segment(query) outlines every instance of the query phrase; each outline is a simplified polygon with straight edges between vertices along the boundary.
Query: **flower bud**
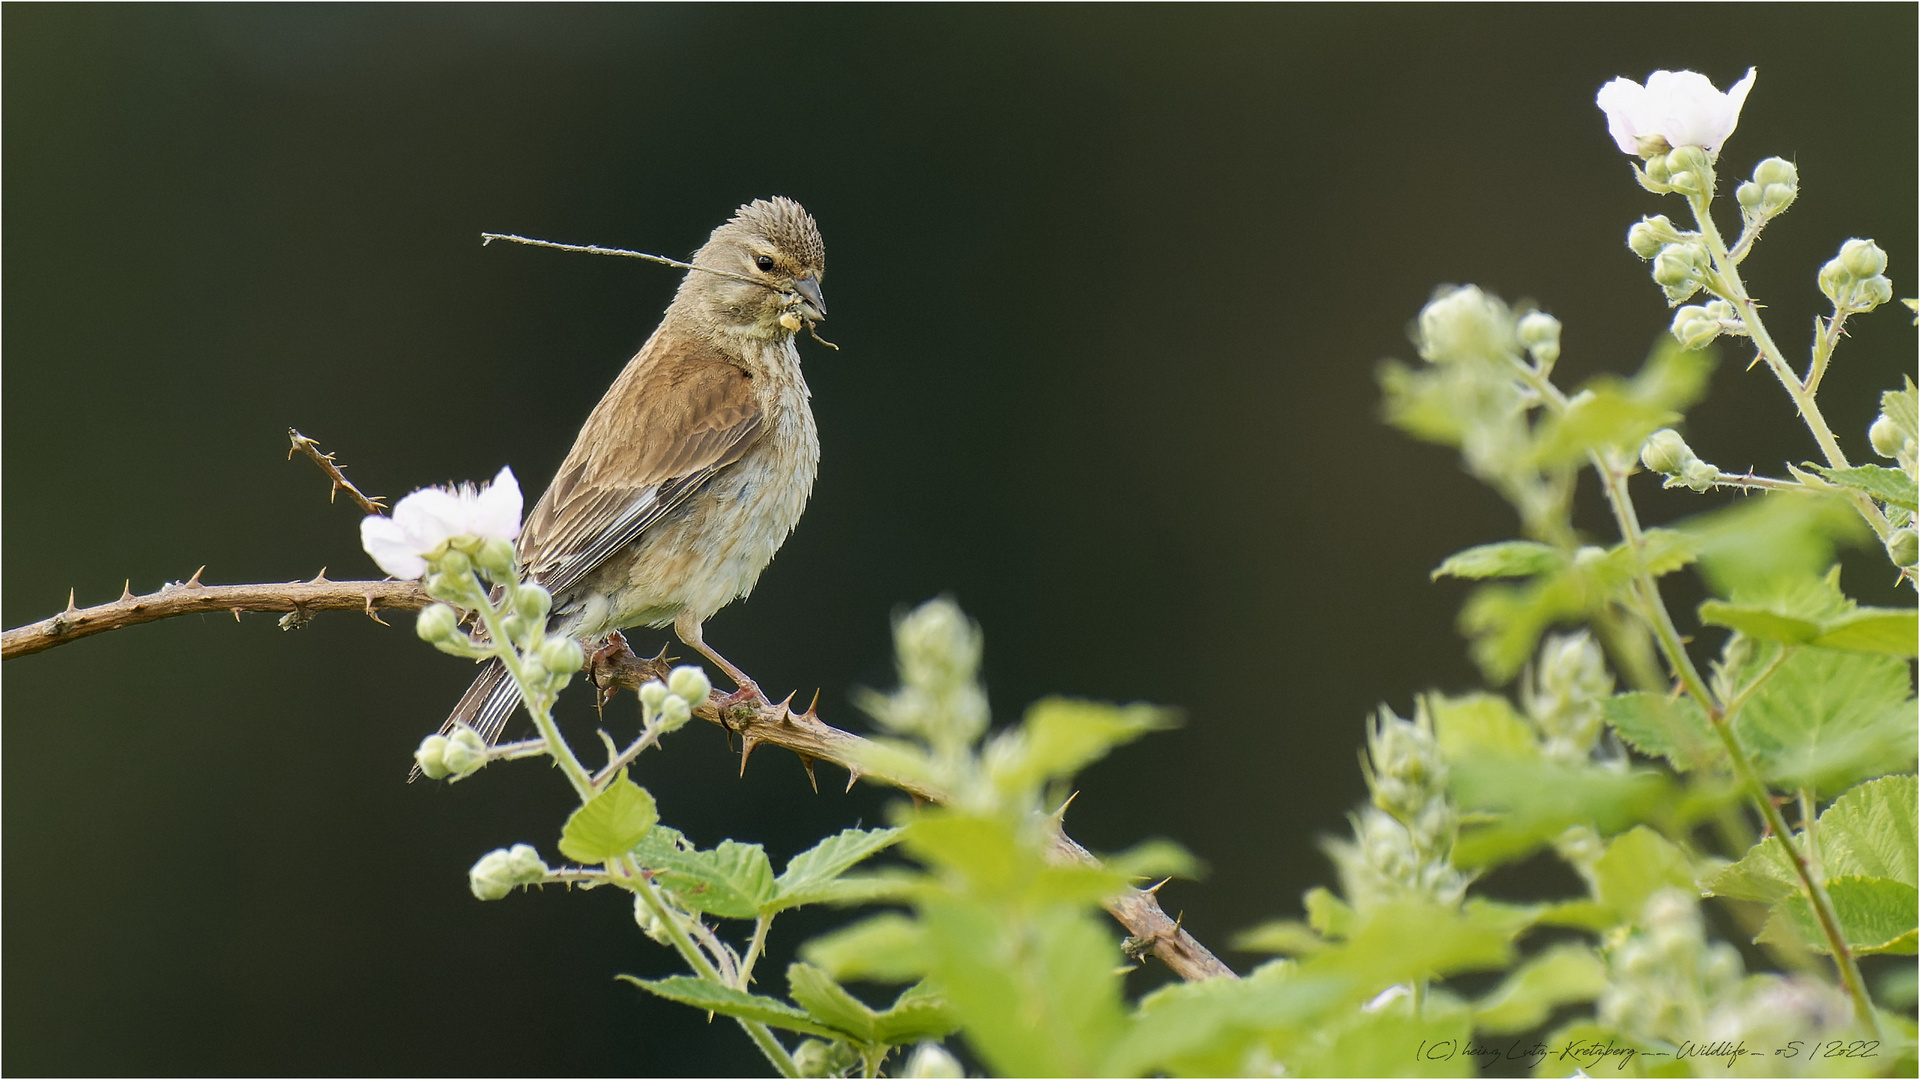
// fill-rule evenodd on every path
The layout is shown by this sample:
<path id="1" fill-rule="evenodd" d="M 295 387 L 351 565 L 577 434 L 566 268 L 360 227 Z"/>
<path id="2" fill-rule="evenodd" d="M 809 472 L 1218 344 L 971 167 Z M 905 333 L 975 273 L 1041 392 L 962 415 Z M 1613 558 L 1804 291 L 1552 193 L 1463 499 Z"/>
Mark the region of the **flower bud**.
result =
<path id="1" fill-rule="evenodd" d="M 1693 234 L 1680 232 L 1664 215 L 1656 215 L 1642 220 L 1631 227 L 1628 234 L 1628 247 L 1642 259 L 1652 259 L 1665 245 L 1685 242 L 1693 238 Z"/>
<path id="2" fill-rule="evenodd" d="M 1905 567 L 1913 566 L 1920 558 L 1920 538 L 1912 526 L 1894 530 L 1889 534 L 1885 546 L 1889 557 L 1896 566 Z"/>
<path id="3" fill-rule="evenodd" d="M 488 763 L 487 746 L 475 730 L 463 723 L 456 724 L 453 731 L 446 737 L 440 757 L 444 768 L 456 780 L 464 778 L 484 767 Z"/>
<path id="4" fill-rule="evenodd" d="M 1773 185 L 1783 185 L 1796 188 L 1798 181 L 1797 167 L 1791 161 L 1778 157 L 1771 157 L 1758 162 L 1753 173 L 1753 182 L 1764 186 Z"/>
<path id="5" fill-rule="evenodd" d="M 1891 417 L 1883 414 L 1874 421 L 1869 430 L 1869 441 L 1877 455 L 1887 458 L 1897 458 L 1904 440 L 1898 425 Z"/>
<path id="6" fill-rule="evenodd" d="M 436 557 L 431 559 L 437 571 L 442 574 L 457 577 L 471 573 L 474 565 L 468 555 L 457 548 L 449 547 Z"/>
<path id="7" fill-rule="evenodd" d="M 1646 157 L 1644 165 L 1643 182 L 1651 190 L 1659 192 L 1669 189 L 1671 185 L 1672 171 L 1666 154 L 1661 153 Z"/>
<path id="8" fill-rule="evenodd" d="M 1855 304 L 1859 310 L 1869 311 L 1892 300 L 1891 281 L 1883 275 L 1877 275 L 1859 282 Z"/>
<path id="9" fill-rule="evenodd" d="M 937 1043 L 923 1041 L 914 1051 L 907 1061 L 900 1076 L 910 1078 L 922 1078 L 926 1080 L 956 1080 L 966 1075 L 959 1061 Z"/>
<path id="10" fill-rule="evenodd" d="M 1653 259 L 1652 278 L 1659 284 L 1670 289 L 1694 285 L 1705 262 L 1703 249 L 1694 244 L 1672 244 L 1663 248 Z"/>
<path id="11" fill-rule="evenodd" d="M 980 631 L 950 598 L 938 598 L 922 605 L 899 620 L 895 627 L 895 644 L 902 683 L 939 693 L 974 679 L 980 662 L 982 643 Z"/>
<path id="12" fill-rule="evenodd" d="M 1539 365 L 1550 366 L 1558 359 L 1560 353 L 1561 321 L 1541 311 L 1532 311 L 1521 317 L 1516 327 L 1517 338 Z"/>
<path id="13" fill-rule="evenodd" d="M 552 605 L 552 598 L 549 592 L 538 584 L 528 583 L 515 586 L 511 589 L 510 596 L 514 611 L 530 621 L 544 624 Z"/>
<path id="14" fill-rule="evenodd" d="M 442 603 L 433 603 L 422 609 L 416 618 L 416 632 L 420 639 L 441 648 L 444 643 L 457 643 L 463 646 L 469 644 L 467 636 L 459 630 L 457 613 L 449 605 Z"/>
<path id="15" fill-rule="evenodd" d="M 1849 274 L 1858 279 L 1870 278 L 1883 273 L 1887 265 L 1887 256 L 1872 240 L 1850 239 L 1842 245 L 1838 258 Z"/>
<path id="16" fill-rule="evenodd" d="M 422 774 L 431 779 L 440 779 L 448 775 L 451 770 L 444 764 L 444 754 L 449 741 L 441 735 L 433 734 L 423 739 L 414 756 Z"/>
<path id="17" fill-rule="evenodd" d="M 690 665 L 675 667 L 670 674 L 667 685 L 671 694 L 681 698 L 690 704 L 704 704 L 708 699 L 712 690 L 711 683 L 701 667 Z"/>
<path id="18" fill-rule="evenodd" d="M 516 886 L 538 883 L 547 875 L 548 869 L 531 845 L 517 844 L 510 849 L 497 849 L 487 854 L 474 864 L 469 873 L 470 889 L 477 898 L 483 900 L 495 900 L 503 898 Z"/>
<path id="19" fill-rule="evenodd" d="M 641 896 L 636 895 L 634 902 L 634 919 L 645 935 L 657 943 L 663 945 L 671 945 L 671 939 L 665 924 Z M 803 1071 L 803 1075 L 827 1075 L 823 1072 Z"/>
<path id="20" fill-rule="evenodd" d="M 1498 362 L 1514 355 L 1517 349 L 1513 319 L 1505 304 L 1473 285 L 1442 290 L 1419 314 L 1419 349 L 1424 359 L 1438 363 L 1476 360 Z"/>
<path id="21" fill-rule="evenodd" d="M 503 582 L 515 576 L 517 569 L 517 556 L 512 542 L 497 536 L 487 538 L 481 542 L 473 556 L 475 564 L 494 581 Z"/>
<path id="22" fill-rule="evenodd" d="M 1697 492 L 1703 492 L 1709 489 L 1720 479 L 1721 471 L 1716 467 L 1697 458 L 1685 462 L 1677 479 L 1678 483 Z"/>
<path id="23" fill-rule="evenodd" d="M 658 711 L 658 723 L 670 731 L 683 726 L 691 719 L 691 708 L 686 699 L 669 693 L 662 701 Z"/>
<path id="24" fill-rule="evenodd" d="M 1640 456 L 1642 462 L 1649 470 L 1666 475 L 1678 475 L 1688 461 L 1697 460 L 1696 455 L 1680 435 L 1672 428 L 1663 428 L 1651 434 L 1643 445 Z"/>
<path id="25" fill-rule="evenodd" d="M 639 688 L 638 695 L 645 710 L 650 714 L 658 713 L 665 698 L 670 694 L 666 684 L 658 680 L 650 680 Z"/>
<path id="26" fill-rule="evenodd" d="M 521 883 L 529 884 L 539 881 L 549 873 L 549 869 L 533 846 L 523 843 L 517 843 L 508 848 L 509 864 Z"/>
<path id="27" fill-rule="evenodd" d="M 584 651 L 578 642 L 566 635 L 554 635 L 546 639 L 539 648 L 538 656 L 542 666 L 556 675 L 569 675 L 580 670 L 585 664 Z"/>

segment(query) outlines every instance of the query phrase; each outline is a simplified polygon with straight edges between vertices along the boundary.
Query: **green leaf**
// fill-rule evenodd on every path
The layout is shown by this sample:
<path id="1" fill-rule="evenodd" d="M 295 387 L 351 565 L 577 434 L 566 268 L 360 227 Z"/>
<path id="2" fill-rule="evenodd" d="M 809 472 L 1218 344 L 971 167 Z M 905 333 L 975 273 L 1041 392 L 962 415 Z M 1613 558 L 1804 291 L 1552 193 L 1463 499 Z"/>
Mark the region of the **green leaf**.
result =
<path id="1" fill-rule="evenodd" d="M 1757 639 L 1775 641 L 1796 645 L 1809 643 L 1821 633 L 1818 622 L 1777 613 L 1759 605 L 1738 605 L 1711 599 L 1701 605 L 1698 613 L 1702 623 L 1727 627 Z"/>
<path id="2" fill-rule="evenodd" d="M 892 1007 L 876 1016 L 875 1029 L 879 1041 L 891 1044 L 902 1044 L 944 1037 L 958 1029 L 959 1023 L 954 1011 L 943 995 L 933 990 L 923 981 L 908 988 L 899 995 Z"/>
<path id="3" fill-rule="evenodd" d="M 1474 579 L 1501 577 L 1528 577 L 1547 572 L 1563 564 L 1565 560 L 1560 552 L 1549 545 L 1532 541 L 1512 540 L 1472 547 L 1452 555 L 1430 574 L 1433 579 L 1445 576 Z"/>
<path id="4" fill-rule="evenodd" d="M 624 770 L 588 802 L 570 815 L 563 829 L 558 849 L 567 857 L 581 864 L 602 863 L 633 851 L 659 819 L 655 803 L 649 792 L 628 780 Z"/>
<path id="5" fill-rule="evenodd" d="M 1328 889 L 1316 886 L 1305 894 L 1303 900 L 1311 928 L 1324 937 L 1335 939 L 1345 939 L 1350 935 L 1357 920 L 1353 909 Z"/>
<path id="6" fill-rule="evenodd" d="M 1473 1060 L 1462 1054 L 1425 1058 L 1416 1054 L 1420 1048 L 1441 1045 L 1464 1046 L 1472 1032 L 1472 1015 L 1457 1002 L 1435 995 L 1417 1013 L 1404 998 L 1383 1008 L 1350 1012 L 1319 1025 L 1286 1054 L 1289 1076 L 1420 1076 L 1453 1077 L 1474 1075 Z"/>
<path id="7" fill-rule="evenodd" d="M 1542 916 L 1541 922 L 1600 930 L 1637 921 L 1650 896 L 1663 889 L 1676 888 L 1697 896 L 1699 890 L 1686 857 L 1678 847 L 1644 825 L 1615 838 L 1592 868 L 1597 894 L 1595 900 L 1558 905 Z"/>
<path id="8" fill-rule="evenodd" d="M 753 919 L 773 900 L 775 887 L 770 864 L 761 846 L 727 840 L 711 851 L 683 851 L 661 852 L 647 865 L 658 873 L 658 880 L 689 908 L 724 918 Z"/>
<path id="9" fill-rule="evenodd" d="M 1769 837 L 1754 845 L 1739 862 L 1724 867 L 1707 877 L 1702 885 L 1713 895 L 1753 901 L 1772 905 L 1792 896 L 1801 888 L 1797 874 L 1778 837 Z"/>
<path id="10" fill-rule="evenodd" d="M 803 1011 L 779 1000 L 752 994 L 689 976 L 676 976 L 660 980 L 647 980 L 621 974 L 620 978 L 661 997 L 703 1010 L 824 1038 L 845 1038 L 844 1033 L 819 1023 Z"/>
<path id="11" fill-rule="evenodd" d="M 997 790 L 1020 795 L 1035 790 L 1051 779 L 1070 776 L 1115 748 L 1149 732 L 1172 727 L 1176 716 L 1170 711 L 1143 704 L 1120 706 L 1054 696 L 1031 705 L 1020 726 L 996 738 L 985 753 L 989 774 Z"/>
<path id="12" fill-rule="evenodd" d="M 1664 694 L 1632 692 L 1617 695 L 1602 702 L 1605 719 L 1627 744 L 1645 755 L 1665 758 L 1682 772 L 1708 767 L 1720 760 L 1725 753 L 1710 728 L 1704 712 L 1694 700 L 1688 697 L 1672 698 Z"/>
<path id="13" fill-rule="evenodd" d="M 1506 967 L 1511 961 L 1511 934 L 1508 929 L 1439 905 L 1420 901 L 1397 901 L 1378 905 L 1361 915 L 1350 939 L 1339 948 L 1324 951 L 1301 964 L 1302 975 L 1337 975 L 1350 979 L 1362 994 L 1372 993 L 1392 985 L 1464 971 Z"/>
<path id="14" fill-rule="evenodd" d="M 1920 510 L 1920 491 L 1914 479 L 1901 470 L 1875 465 L 1868 465 L 1846 468 L 1829 468 L 1810 463 L 1806 466 L 1830 481 L 1841 486 L 1862 492 L 1877 501 L 1912 511 Z"/>
<path id="15" fill-rule="evenodd" d="M 834 882 L 850 868 L 896 842 L 903 831 L 897 827 L 869 830 L 849 829 L 826 838 L 812 848 L 793 857 L 775 883 L 775 895 L 770 908 L 778 910 L 811 903 L 842 899 L 845 895 L 830 895 Z"/>
<path id="16" fill-rule="evenodd" d="M 1564 942 L 1545 950 L 1508 975 L 1500 985 L 1475 1006 L 1474 1027 L 1492 1034 L 1515 1034 L 1531 1030 L 1544 1022 L 1555 1008 L 1568 1003 L 1590 1000 L 1599 995 L 1607 985 L 1606 966 L 1588 946 Z"/>
<path id="17" fill-rule="evenodd" d="M 1140 843 L 1124 851 L 1103 857 L 1102 861 L 1107 870 L 1125 879 L 1166 878 L 1173 877 L 1192 879 L 1199 877 L 1204 871 L 1204 865 L 1183 847 L 1169 840 L 1151 839 Z"/>
<path id="18" fill-rule="evenodd" d="M 1451 767 L 1450 788 L 1462 809 L 1497 812 L 1490 821 L 1464 829 L 1455 846 L 1453 861 L 1463 868 L 1483 867 L 1523 857 L 1575 825 L 1590 825 L 1605 836 L 1620 831 L 1635 823 L 1670 812 L 1672 785 L 1660 773 L 1644 770 L 1620 772 L 1595 766 L 1489 759 L 1463 761 Z"/>
<path id="19" fill-rule="evenodd" d="M 1493 757 L 1526 760 L 1540 757 L 1539 742 L 1532 728 L 1515 710 L 1505 697 L 1493 694 L 1475 693 L 1457 697 L 1430 695 L 1426 700 L 1432 715 L 1435 735 L 1443 756 L 1450 763 Z"/>
<path id="20" fill-rule="evenodd" d="M 1330 947 L 1330 943 L 1305 923 L 1295 920 L 1272 920 L 1243 931 L 1232 940 L 1232 947 L 1238 950 L 1296 956 L 1311 955 Z"/>
<path id="21" fill-rule="evenodd" d="M 1920 891 L 1905 883 L 1882 878 L 1834 877 L 1825 883 L 1843 939 L 1855 954 L 1915 953 L 1920 930 L 1916 925 L 1916 910 L 1920 908 Z M 1800 893 L 1775 906 L 1757 941 L 1783 944 L 1795 942 L 1820 952 L 1829 952 L 1827 940 L 1809 901 Z"/>
<path id="22" fill-rule="evenodd" d="M 1916 758 L 1915 705 L 1909 693 L 1908 664 L 1892 657 L 1817 648 L 1803 648 L 1791 653 L 1757 689 L 1734 718 L 1734 731 L 1768 780 L 1788 789 L 1805 786 L 1831 792 L 1865 777 L 1906 770 Z"/>
<path id="23" fill-rule="evenodd" d="M 1554 624 L 1579 620 L 1593 605 L 1587 589 L 1577 573 L 1571 570 L 1540 577 L 1524 585 L 1486 585 L 1475 590 L 1463 605 L 1457 625 L 1471 641 L 1472 656 L 1488 679 L 1502 685 L 1516 675 L 1532 656 L 1540 636 Z"/>
<path id="24" fill-rule="evenodd" d="M 1729 597 L 1776 590 L 1781 583 L 1820 578 L 1833 564 L 1838 543 L 1861 544 L 1873 536 L 1849 503 L 1837 493 L 1807 492 L 1772 492 L 1740 500 L 1727 508 L 1691 517 L 1681 527 L 1699 542 L 1700 570 L 1718 596 Z"/>
<path id="25" fill-rule="evenodd" d="M 1882 413 L 1890 419 L 1903 439 L 1920 439 L 1920 394 L 1911 377 L 1903 377 L 1903 390 L 1884 392 L 1881 397 Z"/>
<path id="26" fill-rule="evenodd" d="M 1535 452 L 1536 461 L 1544 465 L 1571 464 L 1584 457 L 1587 452 L 1607 447 L 1636 450 L 1654 430 L 1680 422 L 1679 412 L 1699 398 L 1714 362 L 1707 354 L 1682 350 L 1669 338 L 1659 343 L 1640 372 L 1629 381 L 1608 375 L 1595 378 L 1570 399 L 1566 411 L 1545 421 Z"/>
<path id="27" fill-rule="evenodd" d="M 882 982 L 905 982 L 919 979 L 927 974 L 930 962 L 923 929 L 914 919 L 896 912 L 885 912 L 808 942 L 799 950 L 802 958 L 841 980 L 868 980 Z"/>
<path id="28" fill-rule="evenodd" d="M 1859 608 L 1843 616 L 1824 622 L 1812 643 L 1817 646 L 1852 651 L 1914 657 L 1920 638 L 1920 613 L 1913 610 L 1878 608 Z"/>
<path id="29" fill-rule="evenodd" d="M 1182 1076 L 1227 1076 L 1242 1072 L 1250 1050 L 1271 1055 L 1267 1043 L 1272 1034 L 1301 1031 L 1332 1010 L 1351 1009 L 1361 1000 L 1350 978 L 1338 975 L 1302 977 L 1290 961 L 1277 961 L 1260 967 L 1243 979 L 1213 979 L 1165 986 L 1142 999 L 1139 1014 L 1109 1056 L 1104 1075 L 1127 1076 L 1164 1072 Z"/>
<path id="30" fill-rule="evenodd" d="M 1916 801 L 1920 799 L 1920 786 L 1913 775 L 1888 776 L 1861 784 L 1841 795 L 1817 820 L 1822 863 L 1829 874 L 1885 878 L 1920 887 L 1920 839 L 1916 835 Z"/>
<path id="31" fill-rule="evenodd" d="M 793 963 L 787 969 L 789 996 L 816 1020 L 847 1034 L 855 1041 L 866 1043 L 878 1042 L 875 1012 L 848 992 L 821 969 L 805 963 Z"/>

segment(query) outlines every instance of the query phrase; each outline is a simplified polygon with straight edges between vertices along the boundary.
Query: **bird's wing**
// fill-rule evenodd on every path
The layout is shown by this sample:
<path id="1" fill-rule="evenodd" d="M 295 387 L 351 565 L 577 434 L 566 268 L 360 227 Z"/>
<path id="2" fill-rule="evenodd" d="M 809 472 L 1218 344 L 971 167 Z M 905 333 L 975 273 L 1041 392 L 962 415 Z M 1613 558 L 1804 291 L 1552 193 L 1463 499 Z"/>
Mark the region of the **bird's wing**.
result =
<path id="1" fill-rule="evenodd" d="M 529 517 L 518 547 L 531 576 L 556 595 L 567 591 L 746 452 L 761 430 L 763 415 L 746 372 L 709 347 L 668 344 L 656 337 L 635 357 L 593 411 L 558 474 Z"/>

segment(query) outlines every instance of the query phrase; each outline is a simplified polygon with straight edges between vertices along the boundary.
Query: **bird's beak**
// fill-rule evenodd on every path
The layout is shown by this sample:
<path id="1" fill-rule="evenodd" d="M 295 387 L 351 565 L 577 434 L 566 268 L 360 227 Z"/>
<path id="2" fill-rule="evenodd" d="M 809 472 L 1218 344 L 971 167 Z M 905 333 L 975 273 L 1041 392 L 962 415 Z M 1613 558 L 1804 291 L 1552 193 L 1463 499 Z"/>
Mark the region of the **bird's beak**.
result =
<path id="1" fill-rule="evenodd" d="M 805 314 L 808 319 L 816 322 L 825 320 L 826 310 L 822 293 L 817 279 L 811 275 L 794 281 L 794 288 L 799 293 L 809 310 Z"/>

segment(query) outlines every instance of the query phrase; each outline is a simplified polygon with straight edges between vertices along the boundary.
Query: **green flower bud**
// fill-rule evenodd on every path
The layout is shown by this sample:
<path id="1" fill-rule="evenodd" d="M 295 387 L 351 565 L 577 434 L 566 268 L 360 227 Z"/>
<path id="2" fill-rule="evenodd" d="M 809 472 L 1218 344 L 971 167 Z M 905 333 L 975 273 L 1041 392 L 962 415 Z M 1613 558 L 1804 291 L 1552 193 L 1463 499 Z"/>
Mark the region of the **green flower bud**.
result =
<path id="1" fill-rule="evenodd" d="M 675 667 L 670 674 L 667 685 L 670 693 L 685 700 L 688 704 L 703 704 L 708 700 L 712 689 L 711 683 L 701 667 L 690 665 Z"/>
<path id="2" fill-rule="evenodd" d="M 1644 182 L 1652 189 L 1658 191 L 1670 189 L 1673 170 L 1666 154 L 1657 154 L 1646 158 L 1644 165 Z"/>
<path id="3" fill-rule="evenodd" d="M 1841 247 L 1838 259 L 1849 274 L 1858 279 L 1870 278 L 1883 273 L 1887 265 L 1887 255 L 1872 240 L 1850 239 Z"/>
<path id="4" fill-rule="evenodd" d="M 422 774 L 431 779 L 440 779 L 448 775 L 451 771 L 444 762 L 444 754 L 449 741 L 441 735 L 433 734 L 423 739 L 414 756 Z"/>
<path id="5" fill-rule="evenodd" d="M 501 621 L 501 629 L 507 639 L 517 645 L 531 648 L 535 645 L 533 641 L 545 628 L 545 619 L 533 619 L 520 612 L 510 610 Z"/>
<path id="6" fill-rule="evenodd" d="M 1896 566 L 1905 567 L 1913 566 L 1920 558 L 1920 538 L 1912 526 L 1895 530 L 1890 533 L 1885 545 L 1889 557 Z"/>
<path id="7" fill-rule="evenodd" d="M 1685 463 L 1677 479 L 1678 483 L 1697 492 L 1705 492 L 1719 480 L 1721 473 L 1717 467 L 1696 458 Z"/>
<path id="8" fill-rule="evenodd" d="M 685 698 L 669 693 L 662 701 L 658 711 L 658 723 L 670 731 L 683 726 L 691 719 L 691 707 Z"/>
<path id="9" fill-rule="evenodd" d="M 539 648 L 539 659 L 542 666 L 556 675 L 569 675 L 580 670 L 586 664 L 584 651 L 578 642 L 566 635 L 554 635 L 546 639 Z"/>
<path id="10" fill-rule="evenodd" d="M 472 573 L 473 563 L 469 556 L 457 548 L 449 547 L 436 557 L 429 557 L 437 572 L 446 575 L 457 577 Z"/>
<path id="11" fill-rule="evenodd" d="M 1642 219 L 1629 229 L 1627 246 L 1643 259 L 1652 259 L 1665 245 L 1689 242 L 1696 238 L 1696 234 L 1680 232 L 1663 214 Z"/>
<path id="12" fill-rule="evenodd" d="M 1420 354 L 1430 362 L 1488 361 L 1499 362 L 1518 353 L 1513 319 L 1505 304 L 1474 286 L 1442 289 L 1418 316 Z"/>
<path id="13" fill-rule="evenodd" d="M 1672 244 L 1663 248 L 1653 259 L 1652 278 L 1663 287 L 1672 288 L 1694 285 L 1707 262 L 1704 249 L 1694 244 Z"/>
<path id="14" fill-rule="evenodd" d="M 1887 458 L 1897 458 L 1904 440 L 1898 425 L 1891 417 L 1883 414 L 1874 421 L 1869 430 L 1869 441 L 1877 455 Z"/>
<path id="15" fill-rule="evenodd" d="M 657 714 L 669 693 L 667 686 L 659 680 L 650 680 L 639 689 L 638 694 L 644 708 L 649 714 Z"/>
<path id="16" fill-rule="evenodd" d="M 1798 179 L 1797 168 L 1792 162 L 1778 157 L 1770 157 L 1757 164 L 1752 175 L 1754 183 L 1764 186 L 1781 185 L 1797 188 Z"/>
<path id="17" fill-rule="evenodd" d="M 483 856 L 470 870 L 470 889 L 479 900 L 494 900 L 504 898 L 516 886 L 535 884 L 543 879 L 549 871 L 535 849 L 525 844 L 517 844 L 508 849 L 497 849 Z"/>
<path id="18" fill-rule="evenodd" d="M 521 884 L 533 884 L 543 879 L 550 871 L 533 846 L 519 842 L 508 849 L 508 864 Z"/>
<path id="19" fill-rule="evenodd" d="M 544 624 L 552 605 L 552 598 L 549 592 L 538 584 L 529 583 L 513 586 L 510 593 L 512 606 L 515 612 L 530 620 Z"/>
<path id="20" fill-rule="evenodd" d="M 1856 292 L 1855 306 L 1862 311 L 1869 311 L 1892 300 L 1892 292 L 1890 280 L 1882 275 L 1877 275 L 1860 282 Z"/>
<path id="21" fill-rule="evenodd" d="M 1755 214 L 1761 214 L 1765 196 L 1765 190 L 1763 186 L 1752 182 L 1742 182 L 1736 189 L 1735 193 L 1736 199 L 1743 209 Z"/>
<path id="22" fill-rule="evenodd" d="M 1838 258 L 1825 262 L 1819 272 L 1817 278 L 1820 289 L 1838 309 L 1845 306 L 1845 301 L 1853 283 L 1853 277 Z"/>
<path id="23" fill-rule="evenodd" d="M 634 919 L 645 935 L 657 943 L 667 947 L 672 941 L 666 925 L 646 902 L 644 898 L 636 895 L 634 903 Z M 824 1076 L 828 1073 L 802 1070 L 802 1075 L 813 1076 Z"/>
<path id="24" fill-rule="evenodd" d="M 799 1075 L 807 1077 L 833 1077 L 853 1075 L 860 1069 L 862 1062 L 857 1052 L 846 1042 L 809 1039 L 802 1042 L 792 1054 Z"/>
<path id="25" fill-rule="evenodd" d="M 1678 474 L 1688 460 L 1695 460 L 1695 454 L 1680 435 L 1672 428 L 1663 428 L 1651 434 L 1643 445 L 1640 455 L 1642 463 L 1651 471 L 1668 475 Z"/>
<path id="26" fill-rule="evenodd" d="M 445 770 L 457 780 L 464 778 L 484 767 L 488 762 L 487 747 L 483 739 L 470 727 L 464 724 L 457 724 L 451 734 L 446 737 L 441 759 Z"/>
<path id="27" fill-rule="evenodd" d="M 473 557 L 476 564 L 493 581 L 504 582 L 514 577 L 518 568 L 516 551 L 512 542 L 500 537 L 489 537 L 480 543 Z"/>
<path id="28" fill-rule="evenodd" d="M 959 1061 L 936 1042 L 923 1042 L 913 1051 L 899 1076 L 924 1080 L 957 1080 L 966 1075 Z"/>
<path id="29" fill-rule="evenodd" d="M 982 651 L 982 634 L 952 600 L 942 597 L 925 603 L 896 622 L 894 633 L 898 664 L 903 684 L 939 693 L 972 681 L 977 673 Z"/>
<path id="30" fill-rule="evenodd" d="M 1557 360 L 1560 354 L 1561 324 L 1555 317 L 1539 311 L 1531 311 L 1521 317 L 1516 326 L 1517 338 L 1539 364 L 1549 366 Z"/>
<path id="31" fill-rule="evenodd" d="M 416 618 L 416 632 L 420 639 L 438 647 L 446 643 L 457 642 L 463 646 L 470 644 L 466 636 L 459 628 L 457 612 L 445 603 L 435 603 L 423 608 Z"/>

